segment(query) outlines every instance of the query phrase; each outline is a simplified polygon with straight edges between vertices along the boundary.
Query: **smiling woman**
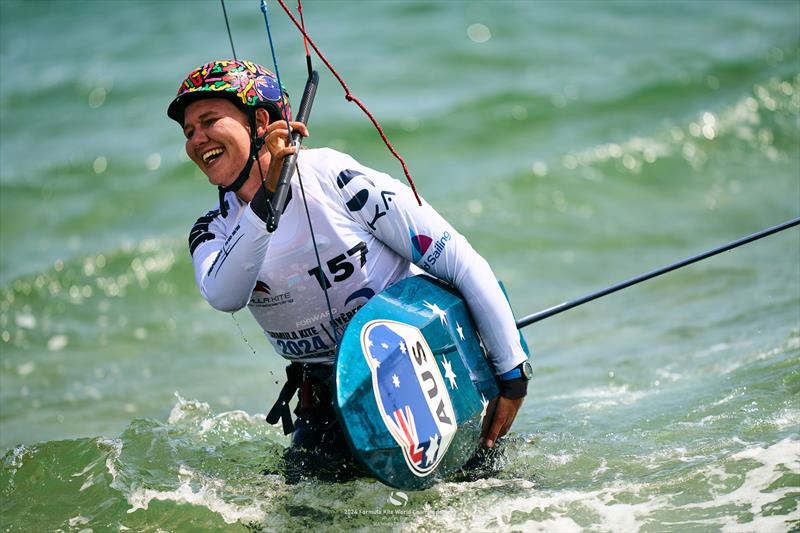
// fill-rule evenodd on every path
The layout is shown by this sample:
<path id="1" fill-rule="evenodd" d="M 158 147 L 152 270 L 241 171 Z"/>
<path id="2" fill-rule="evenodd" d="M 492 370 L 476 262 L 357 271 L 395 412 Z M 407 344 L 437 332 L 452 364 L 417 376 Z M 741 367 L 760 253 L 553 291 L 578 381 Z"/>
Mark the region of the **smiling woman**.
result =
<path id="1" fill-rule="evenodd" d="M 186 139 L 186 151 L 191 160 L 207 175 L 210 183 L 224 188 L 230 186 L 243 166 L 241 162 L 247 160 L 249 152 L 247 148 L 250 136 L 247 114 L 229 101 L 221 98 L 215 98 L 196 101 L 188 105 L 184 115 L 183 128 Z M 256 111 L 256 135 L 263 138 L 268 122 L 265 111 L 260 109 Z M 251 199 L 255 191 L 251 191 L 247 196 Z"/>
<path id="2" fill-rule="evenodd" d="M 164 108 L 189 69 L 231 52 L 218 1 L 39 2 L 0 0 L 0 187 L 0 448 L 0 531 L 313 531 L 323 529 L 420 531 L 792 531 L 798 529 L 800 349 L 800 236 L 795 228 L 532 325 L 523 332 L 536 353 L 536 375 L 504 445 L 505 469 L 490 480 L 449 479 L 403 499 L 369 478 L 336 485 L 311 479 L 293 487 L 284 483 L 282 453 L 291 441 L 263 418 L 281 387 L 285 352 L 302 354 L 328 339 L 315 312 L 266 333 L 245 309 L 232 316 L 211 310 L 197 290 L 186 230 L 206 210 L 216 211 L 216 187 L 187 156 L 181 127 L 164 118 Z M 743 0 L 648 2 L 565 2 L 475 1 L 309 2 L 304 7 L 307 29 L 378 118 L 408 163 L 423 196 L 489 260 L 521 316 L 800 214 L 800 65 L 797 2 Z M 317 190 L 303 160 L 323 140 L 369 167 L 402 173 L 368 123 L 323 69 L 300 168 L 307 194 Z M 258 278 L 246 307 L 277 315 L 321 288 L 314 261 L 287 267 L 285 287 Z M 272 22 L 283 75 L 296 114 L 306 70 L 301 36 L 278 14 Z M 226 2 L 239 57 L 267 61 L 257 2 Z M 361 274 L 361 237 L 319 259 L 332 291 Z M 296 181 L 281 232 L 297 228 L 293 251 L 312 247 Z M 344 201 L 368 191 L 369 203 L 341 218 L 372 218 L 386 211 L 363 176 L 345 183 Z M 443 238 L 422 232 L 413 236 L 414 250 L 433 249 Z M 219 232 L 220 214 L 196 225 L 198 240 Z M 360 285 L 344 296 L 346 314 L 370 295 Z M 336 175 L 326 190 L 339 195 Z"/>
<path id="3" fill-rule="evenodd" d="M 237 193 L 249 181 L 249 186 L 240 192 L 248 203 L 265 178 L 262 166 L 267 169 L 271 160 L 270 152 L 264 149 L 267 124 L 278 124 L 291 118 L 288 95 L 280 86 L 274 74 L 262 66 L 250 61 L 218 60 L 202 65 L 189 74 L 179 88 L 177 95 L 167 109 L 168 116 L 182 125 L 187 140 L 186 147 L 187 154 L 219 189 L 220 208 L 224 216 L 227 210 L 223 197 L 226 192 Z M 227 150 L 226 165 L 219 165 L 212 171 L 211 159 L 221 157 Z M 258 163 L 258 169 L 252 167 L 254 162 Z"/>
<path id="4" fill-rule="evenodd" d="M 342 457 L 355 467 L 333 408 L 332 362 L 346 325 L 366 300 L 393 284 L 424 270 L 450 283 L 463 293 L 477 322 L 501 387 L 487 409 L 481 439 L 487 449 L 508 432 L 526 393 L 529 376 L 520 371 L 527 358 L 515 328 L 511 310 L 489 266 L 456 230 L 428 205 L 418 205 L 410 189 L 390 177 L 361 165 L 343 153 L 328 149 L 305 150 L 297 156 L 297 175 L 290 185 L 290 198 L 283 210 L 283 224 L 274 230 L 266 224 L 270 201 L 286 156 L 297 153 L 297 147 L 288 144 L 288 125 L 304 136 L 309 135 L 304 123 L 288 121 L 289 103 L 271 72 L 257 64 L 233 60 L 209 62 L 187 76 L 167 114 L 182 125 L 189 157 L 219 189 L 220 204 L 197 221 L 190 234 L 190 247 L 198 288 L 215 309 L 233 312 L 247 306 L 281 355 L 293 362 L 287 369 L 287 382 L 267 421 L 281 419 L 296 448 Z M 296 391 L 300 390 L 296 421 L 292 423 L 288 405 Z M 434 436 L 423 435 L 416 446 L 426 446 Z"/>

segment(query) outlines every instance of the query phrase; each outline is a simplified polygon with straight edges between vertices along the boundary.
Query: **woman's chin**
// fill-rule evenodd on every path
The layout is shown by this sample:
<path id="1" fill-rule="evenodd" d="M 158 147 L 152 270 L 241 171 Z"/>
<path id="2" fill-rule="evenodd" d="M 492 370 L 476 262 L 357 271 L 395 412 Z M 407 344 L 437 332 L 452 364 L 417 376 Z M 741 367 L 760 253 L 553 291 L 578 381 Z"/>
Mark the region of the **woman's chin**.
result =
<path id="1" fill-rule="evenodd" d="M 208 171 L 204 171 L 208 179 L 208 181 L 211 185 L 225 187 L 232 182 L 230 175 L 219 173 L 221 172 L 210 171 L 206 170 Z"/>

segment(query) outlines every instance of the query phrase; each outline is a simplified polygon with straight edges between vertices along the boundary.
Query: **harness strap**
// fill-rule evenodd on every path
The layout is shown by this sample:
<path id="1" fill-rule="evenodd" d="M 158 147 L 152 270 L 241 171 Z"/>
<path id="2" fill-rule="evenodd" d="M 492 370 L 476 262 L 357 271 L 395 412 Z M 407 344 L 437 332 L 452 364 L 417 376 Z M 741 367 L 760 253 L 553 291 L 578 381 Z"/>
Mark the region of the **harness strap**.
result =
<path id="1" fill-rule="evenodd" d="M 266 421 L 271 424 L 277 423 L 279 419 L 282 421 L 284 434 L 288 435 L 294 431 L 294 425 L 289 407 L 289 403 L 301 385 L 302 379 L 302 366 L 295 364 L 290 364 L 286 369 L 287 380 L 281 390 L 275 403 L 266 417 Z"/>

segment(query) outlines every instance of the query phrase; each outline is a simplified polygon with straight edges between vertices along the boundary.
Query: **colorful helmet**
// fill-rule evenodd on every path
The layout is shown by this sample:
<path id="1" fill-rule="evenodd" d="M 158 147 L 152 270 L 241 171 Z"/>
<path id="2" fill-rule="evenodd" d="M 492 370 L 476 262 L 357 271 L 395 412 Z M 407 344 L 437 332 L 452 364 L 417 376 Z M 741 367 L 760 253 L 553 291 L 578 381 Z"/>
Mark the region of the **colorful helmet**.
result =
<path id="1" fill-rule="evenodd" d="M 191 103 L 201 98 L 220 97 L 227 99 L 245 110 L 256 107 L 267 108 L 271 121 L 291 119 L 291 113 L 288 96 L 285 89 L 281 90 L 274 74 L 266 68 L 251 61 L 241 60 L 216 60 L 203 65 L 192 71 L 180 85 L 176 97 L 169 106 L 167 112 L 168 116 L 183 125 L 185 108 Z"/>

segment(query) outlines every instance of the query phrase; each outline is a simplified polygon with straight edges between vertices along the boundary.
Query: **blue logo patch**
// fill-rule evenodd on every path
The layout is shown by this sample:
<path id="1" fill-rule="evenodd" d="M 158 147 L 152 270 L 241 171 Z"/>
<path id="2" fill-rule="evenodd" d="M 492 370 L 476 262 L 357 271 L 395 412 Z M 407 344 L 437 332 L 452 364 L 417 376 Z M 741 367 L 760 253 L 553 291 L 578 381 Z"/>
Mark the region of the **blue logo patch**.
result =
<path id="1" fill-rule="evenodd" d="M 390 433 L 402 450 L 409 470 L 416 476 L 423 477 L 431 474 L 443 457 L 453 438 L 457 427 L 453 406 L 438 365 L 425 339 L 419 329 L 403 323 L 387 320 L 374 320 L 363 326 L 361 334 L 362 352 L 372 373 L 374 394 L 383 421 Z"/>

